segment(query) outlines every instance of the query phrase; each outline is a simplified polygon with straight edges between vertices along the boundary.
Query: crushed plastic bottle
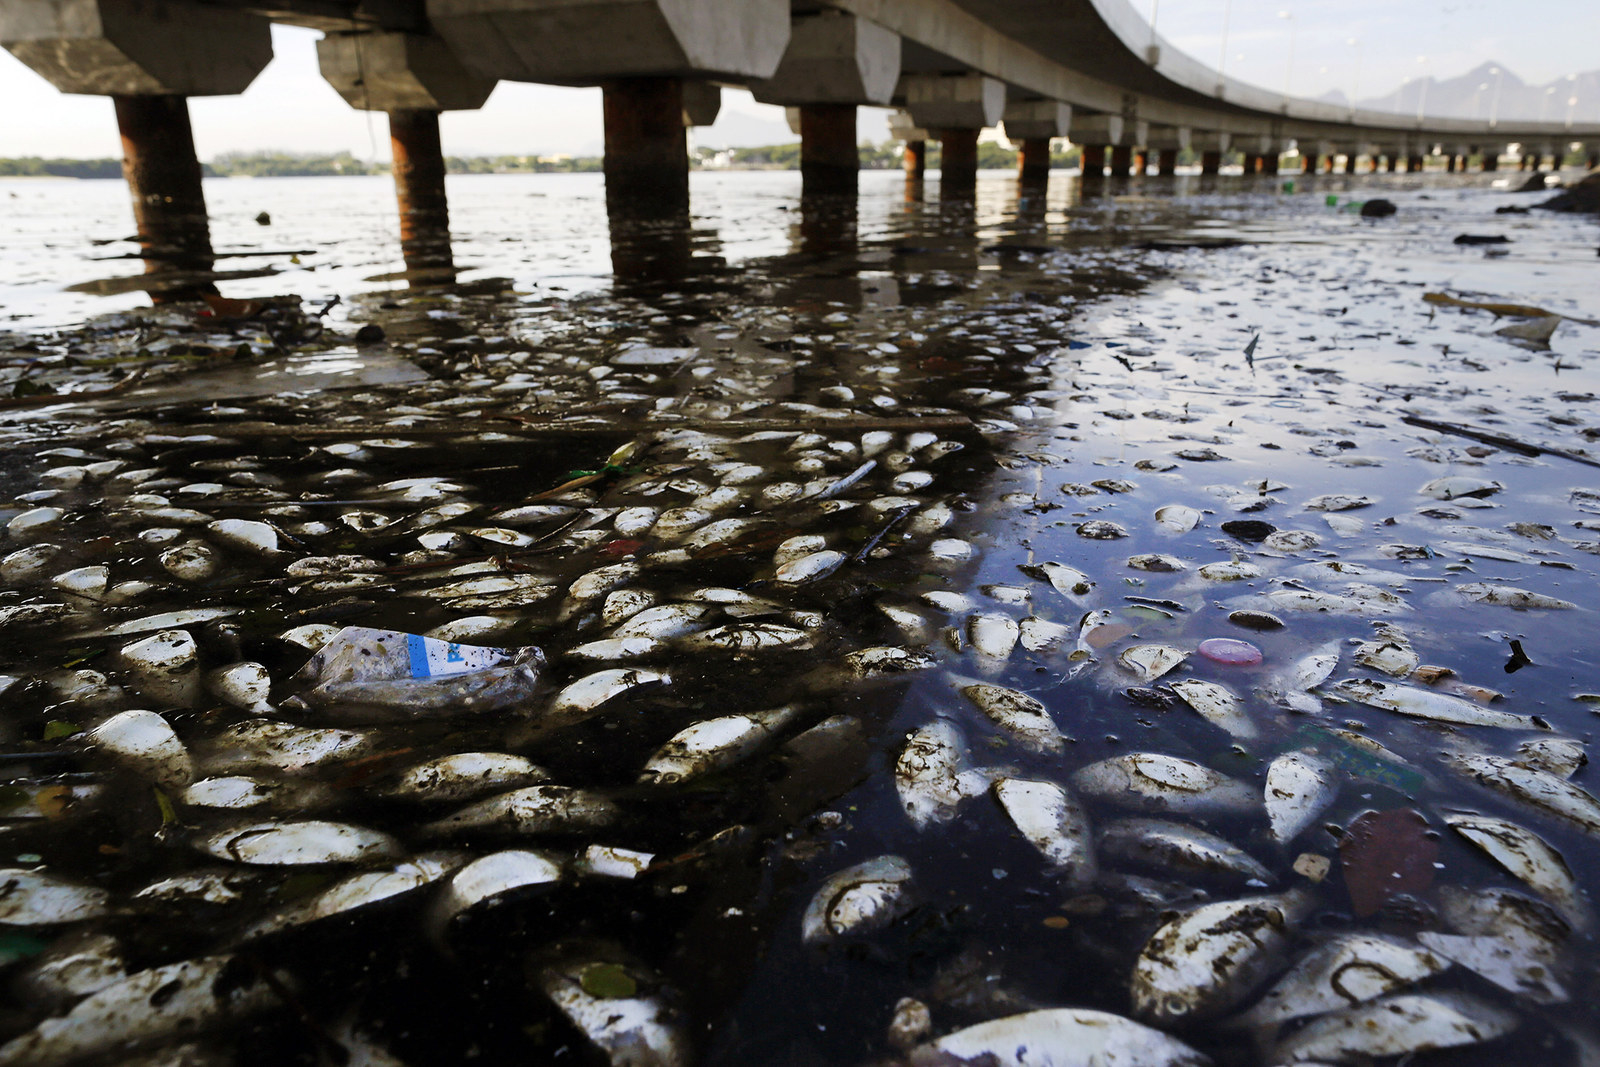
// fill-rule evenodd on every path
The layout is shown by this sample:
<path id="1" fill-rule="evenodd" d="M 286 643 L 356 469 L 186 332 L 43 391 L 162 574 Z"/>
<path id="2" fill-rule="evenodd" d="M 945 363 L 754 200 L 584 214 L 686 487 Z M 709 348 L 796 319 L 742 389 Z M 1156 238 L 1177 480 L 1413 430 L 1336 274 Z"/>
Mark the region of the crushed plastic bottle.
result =
<path id="1" fill-rule="evenodd" d="M 450 642 L 402 632 L 348 626 L 333 636 L 290 681 L 310 687 L 283 702 L 288 707 L 315 707 L 329 715 L 357 723 L 502 710 L 526 701 L 534 693 L 545 658 L 537 647 L 503 649 Z"/>

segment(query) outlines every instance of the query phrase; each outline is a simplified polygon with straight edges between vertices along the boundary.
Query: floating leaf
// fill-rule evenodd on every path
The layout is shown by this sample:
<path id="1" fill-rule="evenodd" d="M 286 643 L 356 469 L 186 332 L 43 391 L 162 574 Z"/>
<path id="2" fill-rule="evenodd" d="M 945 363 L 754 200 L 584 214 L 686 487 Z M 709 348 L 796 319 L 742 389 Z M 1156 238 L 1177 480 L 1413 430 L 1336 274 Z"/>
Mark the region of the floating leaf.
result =
<path id="1" fill-rule="evenodd" d="M 50 720 L 45 725 L 41 738 L 46 741 L 57 740 L 75 735 L 81 732 L 81 727 L 75 723 L 63 720 Z"/>
<path id="2" fill-rule="evenodd" d="M 1440 849 L 1436 834 L 1430 831 L 1426 819 L 1416 810 L 1407 808 L 1380 812 L 1368 811 L 1355 820 L 1340 843 L 1340 861 L 1354 914 L 1359 918 L 1374 915 L 1394 894 L 1423 892 L 1432 884 L 1435 874 L 1434 862 Z"/>
<path id="3" fill-rule="evenodd" d="M 592 996 L 608 999 L 624 998 L 634 996 L 637 992 L 637 983 L 620 965 L 612 963 L 595 963 L 585 968 L 580 975 L 580 984 L 584 991 Z"/>
<path id="4" fill-rule="evenodd" d="M 179 821 L 176 812 L 171 800 L 163 790 L 156 787 L 153 791 L 161 816 L 163 827 L 175 824 Z"/>

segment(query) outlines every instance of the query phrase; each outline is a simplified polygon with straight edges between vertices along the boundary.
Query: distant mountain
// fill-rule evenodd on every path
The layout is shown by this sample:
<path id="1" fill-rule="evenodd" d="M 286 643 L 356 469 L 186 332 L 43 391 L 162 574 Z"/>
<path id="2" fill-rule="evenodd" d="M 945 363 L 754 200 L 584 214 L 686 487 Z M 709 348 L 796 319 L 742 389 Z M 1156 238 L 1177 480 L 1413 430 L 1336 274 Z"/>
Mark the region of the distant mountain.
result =
<path id="1" fill-rule="evenodd" d="M 1600 69 L 1538 85 L 1528 85 L 1502 64 L 1488 61 L 1459 76 L 1443 80 L 1430 77 L 1405 82 L 1390 92 L 1358 101 L 1357 107 L 1415 115 L 1420 105 L 1425 116 L 1507 121 L 1566 121 L 1569 116 L 1569 100 L 1576 98 L 1576 104 L 1570 107 L 1570 118 L 1577 123 L 1600 123 Z"/>

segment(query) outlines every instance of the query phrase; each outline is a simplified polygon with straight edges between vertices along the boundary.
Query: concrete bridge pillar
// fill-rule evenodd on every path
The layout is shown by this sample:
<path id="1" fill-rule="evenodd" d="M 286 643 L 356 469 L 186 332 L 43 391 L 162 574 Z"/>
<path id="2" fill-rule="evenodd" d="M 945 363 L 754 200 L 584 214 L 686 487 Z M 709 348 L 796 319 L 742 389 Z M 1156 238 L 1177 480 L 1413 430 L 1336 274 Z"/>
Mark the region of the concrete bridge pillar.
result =
<path id="1" fill-rule="evenodd" d="M 872 22 L 841 11 L 825 10 L 793 18 L 788 46 L 771 78 L 751 82 L 751 93 L 761 102 L 800 107 L 802 195 L 827 194 L 853 195 L 857 190 L 859 165 L 855 126 L 857 105 L 888 105 L 900 76 L 901 41 L 898 35 Z"/>
<path id="2" fill-rule="evenodd" d="M 1026 138 L 1021 141 L 1018 157 L 1019 179 L 1024 185 L 1042 187 L 1047 183 L 1050 169 L 1050 150 L 1051 140 L 1047 138 Z"/>
<path id="3" fill-rule="evenodd" d="M 454 280 L 445 185 L 446 170 L 439 134 L 440 111 L 480 108 L 494 88 L 494 81 L 470 71 L 440 38 L 397 32 L 330 34 L 317 43 L 319 66 L 325 79 L 354 108 L 387 113 L 394 162 L 393 171 L 400 218 L 401 249 L 412 284 L 435 284 Z"/>
<path id="4" fill-rule="evenodd" d="M 1587 166 L 1589 170 L 1593 170 L 1600 166 L 1600 152 L 1590 151 L 1587 157 Z"/>
<path id="5" fill-rule="evenodd" d="M 1346 153 L 1343 169 L 1344 174 L 1355 174 L 1357 169 L 1359 150 L 1353 147 Z"/>
<path id="6" fill-rule="evenodd" d="M 1023 186 L 1035 189 L 1047 187 L 1050 165 L 1050 145 L 1053 138 L 1069 136 L 1072 112 L 1071 106 L 1056 101 L 1042 100 L 1008 100 L 1003 113 L 1002 122 L 1006 138 L 1019 145 L 1019 180 Z"/>
<path id="7" fill-rule="evenodd" d="M 1231 147 L 1232 138 L 1229 133 L 1216 131 L 1191 132 L 1190 147 L 1201 152 L 1201 174 L 1206 175 L 1215 175 L 1219 173 L 1224 155 Z"/>
<path id="8" fill-rule="evenodd" d="M 890 116 L 889 129 L 890 135 L 904 143 L 903 164 L 908 181 L 919 182 L 924 181 L 926 160 L 926 142 L 932 137 L 928 131 L 918 127 L 905 111 L 897 111 Z"/>
<path id="9" fill-rule="evenodd" d="M 1209 149 L 1201 151 L 1201 175 L 1215 175 L 1219 173 L 1223 154 L 1221 150 Z"/>
<path id="10" fill-rule="evenodd" d="M 903 158 L 904 169 L 908 179 L 920 182 L 925 179 L 926 159 L 926 141 L 922 140 L 906 141 Z"/>
<path id="11" fill-rule="evenodd" d="M 1084 181 L 1098 181 L 1104 179 L 1104 171 L 1106 164 L 1106 146 L 1101 144 L 1080 144 L 1082 177 Z"/>
<path id="12" fill-rule="evenodd" d="M 1111 146 L 1110 159 L 1111 174 L 1115 177 L 1126 177 L 1129 173 L 1133 163 L 1133 145 L 1118 145 Z"/>
<path id="13" fill-rule="evenodd" d="M 1407 161 L 1407 170 L 1411 173 L 1420 173 L 1424 171 L 1425 167 L 1425 157 L 1422 155 L 1411 155 Z"/>
<path id="14" fill-rule="evenodd" d="M 187 97 L 242 93 L 272 58 L 269 24 L 265 19 L 220 7 L 177 0 L 147 0 L 137 5 L 111 0 L 5 0 L 0 43 L 61 92 L 111 96 L 124 148 L 123 170 L 129 189 L 147 275 L 174 274 L 169 280 L 152 277 L 148 286 L 155 303 L 215 291 L 209 280 L 183 277 L 183 272 L 209 272 L 214 265 L 205 205 L 187 105 Z"/>
<path id="15" fill-rule="evenodd" d="M 929 129 L 941 143 L 941 196 L 968 197 L 975 191 L 977 167 L 977 138 L 982 129 L 997 124 L 1002 118 L 1006 101 L 1006 86 L 1002 81 L 979 74 L 914 74 L 901 76 L 898 94 L 905 99 L 905 108 L 917 126 Z"/>
<path id="16" fill-rule="evenodd" d="M 682 79 L 674 77 L 636 77 L 612 81 L 602 84 L 605 156 L 603 165 L 608 212 L 616 216 L 686 217 L 689 205 L 687 139 L 683 121 Z"/>
<path id="17" fill-rule="evenodd" d="M 1280 174 L 1280 154 L 1275 149 L 1261 156 L 1261 173 L 1273 176 Z"/>

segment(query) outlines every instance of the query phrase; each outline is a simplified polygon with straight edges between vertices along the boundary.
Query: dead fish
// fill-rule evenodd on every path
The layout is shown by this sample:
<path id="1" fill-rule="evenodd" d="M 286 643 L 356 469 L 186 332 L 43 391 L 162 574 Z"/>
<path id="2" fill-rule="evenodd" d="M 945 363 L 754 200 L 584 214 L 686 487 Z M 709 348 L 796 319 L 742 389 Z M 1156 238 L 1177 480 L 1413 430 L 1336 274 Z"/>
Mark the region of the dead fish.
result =
<path id="1" fill-rule="evenodd" d="M 208 523 L 206 529 L 218 540 L 228 547 L 268 557 L 279 555 L 280 550 L 280 536 L 278 530 L 269 524 L 254 520 L 224 519 Z"/>
<path id="2" fill-rule="evenodd" d="M 1285 753 L 1275 758 L 1268 767 L 1265 789 L 1265 803 L 1273 837 L 1282 844 L 1286 844 L 1298 836 L 1334 801 L 1339 787 L 1336 769 L 1332 763 L 1311 752 L 1303 750 Z"/>
<path id="3" fill-rule="evenodd" d="M 1268 592 L 1260 598 L 1268 610 L 1285 612 L 1342 614 L 1379 617 L 1412 612 L 1412 608 L 1397 595 L 1365 583 L 1352 583 L 1340 594 L 1310 589 L 1279 589 Z"/>
<path id="4" fill-rule="evenodd" d="M 1210 1067 L 1211 1059 L 1164 1033 L 1110 1013 L 1080 1008 L 1054 1008 L 1017 1014 L 971 1026 L 913 1049 L 910 1062 L 917 1067 L 962 1067 L 981 1064 L 988 1067 L 1107 1067 L 1126 1064 L 1130 1067 Z"/>
<path id="5" fill-rule="evenodd" d="M 1298 890 L 1279 895 L 1207 903 L 1163 924 L 1146 943 L 1134 965 L 1131 988 L 1134 1015 L 1165 1025 L 1185 1025 L 1222 1015 L 1249 997 L 1280 963 L 1291 929 L 1310 909 L 1310 899 Z"/>
<path id="6" fill-rule="evenodd" d="M 778 732 L 795 720 L 799 710 L 796 704 L 777 708 L 715 718 L 695 723 L 674 735 L 649 758 L 640 776 L 639 783 L 649 785 L 674 785 L 733 766 L 773 739 Z"/>
<path id="7" fill-rule="evenodd" d="M 1145 683 L 1154 681 L 1172 670 L 1186 659 L 1187 653 L 1172 646 L 1159 644 L 1141 644 L 1128 647 L 1117 656 L 1117 663 Z"/>
<path id="8" fill-rule="evenodd" d="M 1080 570 L 1058 562 L 1049 561 L 1036 565 L 1020 565 L 1019 569 L 1029 576 L 1047 582 L 1058 592 L 1070 599 L 1077 599 L 1088 595 L 1092 590 L 1095 583 L 1089 576 Z"/>
<path id="9" fill-rule="evenodd" d="M 1102 540 L 1120 539 L 1128 536 L 1127 530 L 1119 524 L 1108 520 L 1090 520 L 1078 525 L 1076 532 L 1079 536 L 1087 539 Z"/>
<path id="10" fill-rule="evenodd" d="M 1029 695 L 1006 687 L 988 684 L 962 686 L 960 692 L 992 721 L 1034 751 L 1057 753 L 1064 751 L 1067 739 L 1061 732 L 1042 703 Z"/>
<path id="11" fill-rule="evenodd" d="M 1338 665 L 1340 651 L 1338 642 L 1334 641 L 1323 645 L 1313 652 L 1297 660 L 1287 668 L 1275 673 L 1262 689 L 1262 693 L 1269 699 L 1291 710 L 1307 714 L 1318 714 L 1322 708 L 1320 699 L 1308 692 L 1329 678 Z"/>
<path id="12" fill-rule="evenodd" d="M 202 779 L 187 787 L 178 797 L 178 802 L 189 806 L 236 810 L 259 808 L 303 813 L 333 804 L 337 798 L 333 790 L 318 782 L 296 781 L 275 781 L 244 776 L 226 776 Z"/>
<path id="13" fill-rule="evenodd" d="M 108 894 L 103 890 L 71 881 L 41 870 L 9 868 L 0 870 L 0 924 L 16 926 L 42 926 L 81 921 L 101 916 L 108 911 Z"/>
<path id="14" fill-rule="evenodd" d="M 119 764 L 165 788 L 176 789 L 186 786 L 193 780 L 193 764 L 188 751 L 164 717 L 152 711 L 130 710 L 111 717 L 87 733 L 87 739 Z"/>
<path id="15" fill-rule="evenodd" d="M 995 662 L 992 666 L 1002 664 L 1011 654 L 1020 636 L 1019 624 L 1009 616 L 993 613 L 982 613 L 968 617 L 966 629 L 967 637 L 975 651 L 981 656 Z"/>
<path id="16" fill-rule="evenodd" d="M 339 729 L 309 728 L 267 719 L 251 719 L 228 728 L 212 743 L 206 763 L 209 770 L 270 768 L 293 774 L 306 773 L 370 753 L 376 744 L 377 736 L 369 732 Z"/>
<path id="17" fill-rule="evenodd" d="M 1405 989 L 1444 971 L 1451 965 L 1448 960 L 1393 936 L 1367 933 L 1350 933 L 1338 936 L 1301 956 L 1284 976 L 1269 989 L 1251 1009 L 1233 1019 L 1232 1024 L 1254 1027 L 1273 1027 L 1294 1019 L 1345 1009 Z"/>
<path id="18" fill-rule="evenodd" d="M 946 822 L 953 818 L 961 802 L 976 795 L 988 786 L 988 778 L 967 767 L 968 759 L 964 738 L 956 727 L 946 722 L 933 722 L 909 734 L 895 767 L 895 783 L 900 800 L 914 826 L 920 830 L 935 822 Z"/>
<path id="19" fill-rule="evenodd" d="M 196 837 L 194 844 L 201 851 L 218 858 L 246 864 L 271 866 L 361 862 L 399 856 L 404 850 L 399 841 L 387 834 L 354 825 L 316 820 L 240 823 Z"/>
<path id="20" fill-rule="evenodd" d="M 548 781 L 550 773 L 525 758 L 517 755 L 493 752 L 463 752 L 430 759 L 410 767 L 375 791 L 380 795 L 393 799 L 422 802 L 457 802 L 472 799 L 490 792 L 500 792 Z"/>
<path id="21" fill-rule="evenodd" d="M 1574 603 L 1539 593 L 1510 586 L 1479 582 L 1458 586 L 1453 590 L 1456 595 L 1470 602 L 1526 610 L 1573 610 L 1577 607 Z"/>
<path id="22" fill-rule="evenodd" d="M 124 646 L 115 654 L 118 662 L 132 677 L 132 684 L 148 697 L 167 706 L 190 707 L 200 700 L 201 683 L 198 645 L 186 630 L 166 629 Z"/>
<path id="23" fill-rule="evenodd" d="M 1515 944 L 1494 936 L 1449 934 L 1432 931 L 1420 931 L 1417 936 L 1420 942 L 1438 955 L 1471 971 L 1495 984 L 1536 1004 L 1566 1003 L 1571 997 L 1556 976 L 1557 970 L 1548 959 L 1528 956 Z"/>
<path id="24" fill-rule="evenodd" d="M 536 980 L 545 994 L 580 1032 L 618 1067 L 687 1067 L 691 1061 L 689 1040 L 666 988 L 654 973 L 616 952 L 596 946 L 561 946 L 549 953 L 550 962 L 535 967 Z"/>
<path id="25" fill-rule="evenodd" d="M 1510 759 L 1486 754 L 1457 754 L 1444 758 L 1447 764 L 1478 783 L 1511 799 L 1540 814 L 1568 822 L 1590 834 L 1600 834 L 1600 801 L 1578 785 L 1544 771 L 1520 766 Z"/>
<path id="26" fill-rule="evenodd" d="M 1570 778 L 1577 770 L 1586 765 L 1587 757 L 1583 743 L 1571 738 L 1541 738 L 1519 743 L 1517 750 L 1518 762 L 1526 766 L 1545 771 L 1562 778 Z"/>
<path id="27" fill-rule="evenodd" d="M 1516 1015 L 1466 993 L 1443 992 L 1439 993 L 1393 995 L 1317 1018 L 1276 1045 L 1273 1058 L 1279 1061 L 1321 1061 L 1342 1063 L 1480 1043 L 1508 1034 L 1520 1024 Z"/>
<path id="28" fill-rule="evenodd" d="M 273 934 L 390 900 L 430 885 L 463 865 L 468 858 L 462 853 L 439 852 L 422 854 L 386 870 L 362 872 L 340 880 L 324 889 L 278 908 L 249 926 L 237 938 L 237 943 L 247 943 Z"/>
<path id="29" fill-rule="evenodd" d="M 35 1067 L 70 1062 L 116 1051 L 119 1055 L 144 1047 L 208 1031 L 281 1006 L 280 990 L 293 987 L 287 975 L 277 974 L 270 982 L 237 957 L 221 955 L 187 960 L 137 972 L 88 996 L 64 1015 L 48 1019 L 0 1047 L 0 1065 L 7 1067 Z"/>
<path id="30" fill-rule="evenodd" d="M 592 791 L 557 785 L 534 785 L 478 801 L 446 817 L 424 825 L 423 834 L 435 835 L 477 831 L 520 834 L 567 833 L 603 828 L 612 824 L 619 815 L 619 809 L 611 801 Z"/>
<path id="31" fill-rule="evenodd" d="M 1167 687 L 1180 696 L 1186 704 L 1208 721 L 1238 738 L 1253 738 L 1259 736 L 1259 730 L 1245 713 L 1235 693 L 1218 683 L 1192 678 L 1169 683 Z"/>
<path id="32" fill-rule="evenodd" d="M 662 654 L 667 648 L 664 642 L 652 638 L 638 637 L 614 637 L 584 643 L 569 649 L 565 654 L 568 659 L 592 662 L 610 662 L 633 661 L 652 658 Z"/>
<path id="33" fill-rule="evenodd" d="M 653 853 L 591 843 L 576 860 L 575 869 L 581 874 L 601 877 L 618 878 L 631 880 L 642 875 L 648 871 L 655 857 Z"/>
<path id="34" fill-rule="evenodd" d="M 779 649 L 800 651 L 811 648 L 811 638 L 805 631 L 772 623 L 737 623 L 697 632 L 680 640 L 680 649 L 691 652 L 731 652 L 737 655 Z"/>
<path id="35" fill-rule="evenodd" d="M 561 881 L 564 869 L 563 861 L 553 853 L 527 850 L 504 850 L 480 858 L 456 869 L 430 906 L 426 922 L 430 935 L 439 940 L 457 918 L 481 904 L 512 892 L 552 888 Z"/>
<path id="36" fill-rule="evenodd" d="M 1036 653 L 1045 653 L 1057 651 L 1066 646 L 1074 637 L 1074 631 L 1066 626 L 1033 616 L 1029 616 L 1019 621 L 1019 641 L 1026 650 Z"/>
<path id="37" fill-rule="evenodd" d="M 584 720 L 599 712 L 604 705 L 628 693 L 648 687 L 663 686 L 671 683 L 671 677 L 668 673 L 640 668 L 614 668 L 593 673 L 570 684 L 556 694 L 539 718 L 540 722 L 552 727 L 570 725 Z"/>
<path id="38" fill-rule="evenodd" d="M 1096 873 L 1096 861 L 1090 824 L 1087 814 L 1080 802 L 1062 786 L 1050 781 L 1001 776 L 992 785 L 994 796 L 1008 817 L 1027 841 L 1041 853 L 1068 887 L 1082 888 L 1092 883 Z"/>
<path id="39" fill-rule="evenodd" d="M 1248 580 L 1258 577 L 1264 572 L 1258 565 L 1242 559 L 1235 559 L 1230 561 L 1205 564 L 1198 569 L 1198 575 L 1209 581 L 1219 582 Z"/>
<path id="40" fill-rule="evenodd" d="M 1202 519 L 1202 513 L 1191 507 L 1180 505 L 1169 505 L 1157 509 L 1154 514 L 1157 524 L 1175 533 L 1185 533 L 1195 528 Z"/>
<path id="41" fill-rule="evenodd" d="M 1352 494 L 1323 494 L 1306 501 L 1303 506 L 1306 510 L 1332 512 L 1352 510 L 1369 506 L 1376 502 L 1376 498 L 1364 495 Z"/>
<path id="42" fill-rule="evenodd" d="M 837 570 L 849 558 L 842 552 L 826 549 L 805 555 L 779 566 L 773 579 L 783 585 L 797 585 L 823 578 Z"/>
<path id="43" fill-rule="evenodd" d="M 1389 624 L 1379 624 L 1375 638 L 1361 644 L 1352 656 L 1357 664 L 1398 678 L 1410 675 L 1420 663 L 1420 658 L 1412 647 L 1408 637 L 1400 628 Z"/>
<path id="44" fill-rule="evenodd" d="M 1151 812 L 1198 813 L 1246 812 L 1255 811 L 1262 801 L 1252 786 L 1189 760 L 1154 752 L 1138 752 L 1115 757 L 1082 767 L 1072 775 L 1073 785 L 1083 794 L 1113 805 Z"/>
<path id="45" fill-rule="evenodd" d="M 1451 501 L 1461 498 L 1486 497 L 1503 490 L 1504 486 L 1499 482 L 1468 476 L 1448 476 L 1430 480 L 1417 491 L 1422 495 L 1438 500 Z"/>
<path id="46" fill-rule="evenodd" d="M 704 628 L 703 621 L 713 610 L 709 605 L 680 603 L 644 607 L 615 629 L 612 636 L 619 638 L 648 638 L 658 640 L 665 640 L 693 633 Z"/>
<path id="47" fill-rule="evenodd" d="M 873 933 L 885 928 L 908 912 L 913 902 L 911 887 L 912 870 L 908 862 L 896 855 L 883 855 L 862 862 L 837 872 L 826 880 L 813 896 L 801 919 L 802 937 L 806 943 L 814 944 Z"/>
<path id="48" fill-rule="evenodd" d="M 233 664 L 207 672 L 204 679 L 206 687 L 212 694 L 230 705 L 256 717 L 263 717 L 276 714 L 276 710 L 269 701 L 272 680 L 269 670 L 262 663 L 246 661 Z"/>
<path id="49" fill-rule="evenodd" d="M 1485 815 L 1445 812 L 1442 818 L 1457 832 L 1554 906 L 1575 929 L 1584 931 L 1590 923 L 1590 913 L 1581 898 L 1577 883 L 1563 856 L 1536 834 L 1510 821 Z"/>
<path id="50" fill-rule="evenodd" d="M 29 960 L 25 968 L 13 977 L 13 988 L 32 1004 L 60 1010 L 80 999 L 127 977 L 127 964 L 120 943 L 112 935 L 91 928 L 74 932 L 58 938 L 43 952 Z"/>
<path id="51" fill-rule="evenodd" d="M 1106 825 L 1099 838 L 1100 854 L 1114 864 L 1133 866 L 1170 877 L 1179 874 L 1190 877 L 1205 876 L 1244 880 L 1261 886 L 1276 881 L 1275 876 L 1256 860 L 1224 838 L 1185 824 L 1153 819 L 1121 819 Z"/>
<path id="52" fill-rule="evenodd" d="M 1436 691 L 1367 679 L 1345 679 L 1334 688 L 1336 693 L 1353 701 L 1411 717 L 1464 726 L 1484 726 L 1512 729 L 1533 730 L 1543 728 L 1531 717 L 1486 708 L 1476 703 Z"/>

